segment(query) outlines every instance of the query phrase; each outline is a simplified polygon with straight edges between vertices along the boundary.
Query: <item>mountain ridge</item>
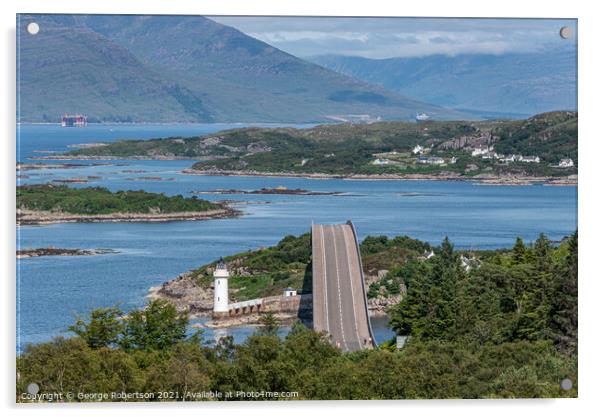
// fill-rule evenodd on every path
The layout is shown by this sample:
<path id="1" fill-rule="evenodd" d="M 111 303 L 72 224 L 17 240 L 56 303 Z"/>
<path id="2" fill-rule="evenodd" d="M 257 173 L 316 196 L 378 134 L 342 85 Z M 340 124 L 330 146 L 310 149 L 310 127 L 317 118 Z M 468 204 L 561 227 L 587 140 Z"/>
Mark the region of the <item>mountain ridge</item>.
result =
<path id="1" fill-rule="evenodd" d="M 564 46 L 529 53 L 489 54 L 463 54 L 454 56 L 432 55 L 423 57 L 372 59 L 354 56 L 325 55 L 305 58 L 329 69 L 379 85 L 392 91 L 400 91 L 438 105 L 470 112 L 477 116 L 486 116 L 491 112 L 495 118 L 506 114 L 511 117 L 521 117 L 554 110 L 576 110 L 576 49 L 570 46 Z"/>
<path id="2" fill-rule="evenodd" d="M 360 114 L 390 120 L 408 120 L 419 112 L 427 112 L 437 119 L 462 118 L 463 113 L 420 102 L 335 72 L 296 57 L 234 29 L 200 16 L 38 15 L 19 15 L 20 71 L 23 75 L 19 86 L 22 121 L 48 121 L 65 112 L 82 112 L 99 121 L 252 122 L 325 122 L 337 116 Z M 25 31 L 26 24 L 34 19 L 40 24 L 41 31 L 33 37 Z"/>

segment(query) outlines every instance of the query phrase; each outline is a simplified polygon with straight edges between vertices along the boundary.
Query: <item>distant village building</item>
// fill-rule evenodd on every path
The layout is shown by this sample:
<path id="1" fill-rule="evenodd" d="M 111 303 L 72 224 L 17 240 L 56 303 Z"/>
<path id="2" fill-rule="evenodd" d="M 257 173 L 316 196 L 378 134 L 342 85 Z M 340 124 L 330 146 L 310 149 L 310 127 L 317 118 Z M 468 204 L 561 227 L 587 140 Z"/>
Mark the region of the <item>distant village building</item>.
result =
<path id="1" fill-rule="evenodd" d="M 285 288 L 283 292 L 283 296 L 285 297 L 289 297 L 296 296 L 297 294 L 297 290 L 289 287 L 290 288 Z"/>
<path id="2" fill-rule="evenodd" d="M 511 155 L 507 156 L 503 156 L 505 157 L 500 156 L 500 161 L 503 162 L 523 162 L 539 164 L 542 160 L 537 156 L 530 156 L 514 155 Z"/>
<path id="3" fill-rule="evenodd" d="M 499 159 L 499 155 L 495 152 L 491 151 L 489 151 L 481 155 L 481 158 L 484 159 Z"/>
<path id="4" fill-rule="evenodd" d="M 515 162 L 519 160 L 519 157 L 520 156 L 512 154 L 514 155 L 505 156 L 500 158 L 500 161 L 503 162 Z"/>
<path id="5" fill-rule="evenodd" d="M 535 163 L 539 163 L 540 161 L 540 160 L 539 156 L 520 156 L 519 159 L 520 162 Z"/>
<path id="6" fill-rule="evenodd" d="M 474 257 L 469 257 L 462 255 L 460 258 L 461 265 L 465 272 L 469 272 L 473 269 L 475 269 L 479 267 L 481 263 L 479 260 Z"/>
<path id="7" fill-rule="evenodd" d="M 376 158 L 372 163 L 374 165 L 388 165 L 392 163 L 392 161 L 387 159 Z"/>
<path id="8" fill-rule="evenodd" d="M 61 126 L 64 127 L 83 127 L 87 125 L 87 116 L 83 115 L 68 115 L 66 114 L 62 116 L 61 122 Z"/>
<path id="9" fill-rule="evenodd" d="M 487 154 L 492 151 L 493 151 L 493 147 L 483 146 L 478 146 L 473 149 L 471 155 L 474 156 L 478 156 L 482 155 Z"/>
<path id="10" fill-rule="evenodd" d="M 421 146 L 421 145 L 417 145 L 413 148 L 412 153 L 416 155 L 417 154 L 423 154 L 424 152 L 424 147 Z"/>
<path id="11" fill-rule="evenodd" d="M 451 164 L 455 164 L 457 162 L 457 158 L 454 156 L 450 159 L 450 162 Z"/>
<path id="12" fill-rule="evenodd" d="M 574 164 L 573 160 L 569 158 L 564 158 L 566 159 L 561 159 L 558 165 L 558 167 L 563 168 L 569 168 L 574 166 Z"/>
<path id="13" fill-rule="evenodd" d="M 445 160 L 443 158 L 439 157 L 426 157 L 422 156 L 417 159 L 418 164 L 437 165 L 444 164 Z"/>

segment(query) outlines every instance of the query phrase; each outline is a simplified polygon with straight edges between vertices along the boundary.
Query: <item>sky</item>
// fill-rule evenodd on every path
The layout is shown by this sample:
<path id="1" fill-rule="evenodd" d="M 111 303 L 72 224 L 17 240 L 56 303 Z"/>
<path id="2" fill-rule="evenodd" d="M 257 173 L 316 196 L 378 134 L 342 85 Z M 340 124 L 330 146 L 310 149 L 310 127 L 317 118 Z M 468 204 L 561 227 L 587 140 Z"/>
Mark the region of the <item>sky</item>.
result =
<path id="1" fill-rule="evenodd" d="M 568 46 L 575 47 L 577 40 L 577 21 L 570 19 L 465 19 L 429 18 L 369 18 L 295 17 L 227 17 L 209 17 L 220 23 L 234 27 L 249 35 L 299 57 L 306 57 L 331 54 L 363 57 L 377 59 L 397 57 L 413 57 L 440 54 L 451 56 L 462 54 L 499 54 L 543 51 L 548 48 Z M 568 39 L 562 39 L 558 33 L 562 26 L 570 27 L 572 36 Z"/>

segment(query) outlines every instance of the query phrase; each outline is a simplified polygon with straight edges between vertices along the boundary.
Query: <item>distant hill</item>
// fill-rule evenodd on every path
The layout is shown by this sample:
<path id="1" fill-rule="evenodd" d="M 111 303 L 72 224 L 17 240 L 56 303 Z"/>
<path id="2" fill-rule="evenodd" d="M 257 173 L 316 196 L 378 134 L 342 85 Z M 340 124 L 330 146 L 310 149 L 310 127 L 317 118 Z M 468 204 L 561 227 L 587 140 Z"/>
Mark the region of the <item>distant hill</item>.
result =
<path id="1" fill-rule="evenodd" d="M 21 15 L 19 31 L 20 116 L 22 121 L 57 121 L 60 114 L 67 112 L 82 112 L 99 121 L 204 122 L 320 122 L 350 115 L 365 115 L 397 120 L 412 118 L 418 112 L 425 112 L 439 119 L 462 118 L 464 114 L 421 102 L 333 71 L 295 57 L 232 28 L 198 16 L 51 15 Z M 32 19 L 40 24 L 41 30 L 36 36 L 28 35 L 24 28 Z"/>
<path id="2" fill-rule="evenodd" d="M 451 56 L 438 55 L 410 58 L 372 59 L 331 55 L 313 57 L 308 59 L 327 68 L 410 96 L 442 106 L 471 111 L 475 117 L 495 118 L 528 116 L 538 113 L 556 110 L 576 110 L 576 50 L 570 46 L 533 53 L 517 53 L 497 55 L 480 54 Z"/>
<path id="3" fill-rule="evenodd" d="M 139 158 L 154 159 L 188 158 L 201 160 L 192 167 L 199 170 L 242 171 L 246 172 L 349 175 L 356 174 L 456 174 L 470 177 L 480 174 L 504 176 L 508 174 L 530 176 L 566 176 L 576 173 L 576 166 L 569 169 L 556 167 L 561 159 L 570 158 L 577 164 L 577 133 L 578 115 L 574 112 L 554 112 L 537 115 L 525 120 L 481 121 L 431 121 L 423 123 L 399 122 L 383 122 L 366 125 L 322 125 L 307 129 L 279 128 L 243 128 L 224 131 L 200 137 L 118 141 L 104 146 L 74 150 L 66 154 L 66 158 L 119 159 Z M 479 155 L 472 156 L 472 149 L 492 146 L 497 154 L 539 157 L 540 163 L 506 162 L 498 158 L 483 158 Z M 418 156 L 411 152 L 417 144 L 425 149 L 425 157 L 441 159 L 441 164 L 419 163 Z"/>

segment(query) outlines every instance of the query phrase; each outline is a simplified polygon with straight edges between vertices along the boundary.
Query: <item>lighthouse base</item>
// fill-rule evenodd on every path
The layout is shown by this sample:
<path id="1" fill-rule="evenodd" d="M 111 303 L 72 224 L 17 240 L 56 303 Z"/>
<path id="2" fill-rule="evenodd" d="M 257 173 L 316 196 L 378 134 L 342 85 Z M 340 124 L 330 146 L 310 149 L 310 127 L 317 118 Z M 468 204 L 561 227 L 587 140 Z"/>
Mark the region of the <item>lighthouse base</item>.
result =
<path id="1" fill-rule="evenodd" d="M 212 318 L 215 320 L 224 319 L 229 317 L 229 311 L 219 312 L 214 311 L 212 314 Z"/>

